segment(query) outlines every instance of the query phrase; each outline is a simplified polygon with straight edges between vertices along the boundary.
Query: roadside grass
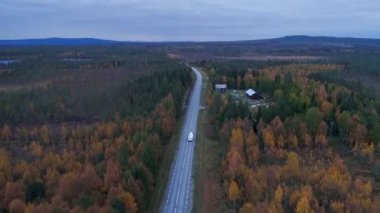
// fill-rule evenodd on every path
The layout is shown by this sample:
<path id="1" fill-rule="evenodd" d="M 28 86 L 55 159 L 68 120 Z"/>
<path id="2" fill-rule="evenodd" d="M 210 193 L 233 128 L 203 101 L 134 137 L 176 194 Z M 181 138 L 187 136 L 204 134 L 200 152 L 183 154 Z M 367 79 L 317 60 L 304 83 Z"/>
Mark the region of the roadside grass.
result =
<path id="1" fill-rule="evenodd" d="M 193 202 L 194 200 L 192 211 L 195 212 L 204 212 L 208 213 L 213 212 L 223 212 L 228 211 L 223 202 L 224 193 L 220 181 L 222 177 L 221 170 L 221 163 L 223 159 L 222 154 L 223 148 L 218 141 L 211 139 L 206 135 L 209 130 L 209 126 L 207 117 L 208 113 L 206 110 L 201 111 L 197 129 L 197 143 L 195 148 L 194 183 L 194 195 Z M 205 87 L 202 91 L 201 102 L 204 106 L 206 98 L 206 92 Z"/>
<path id="2" fill-rule="evenodd" d="M 36 82 L 32 82 L 25 84 L 6 85 L 1 85 L 0 88 L 0 92 L 15 92 L 23 89 L 27 89 L 29 90 L 37 88 L 46 88 L 50 85 L 56 82 L 53 81 L 55 80 L 41 80 L 43 81 Z"/>
<path id="3" fill-rule="evenodd" d="M 228 209 L 224 206 L 223 199 L 224 194 L 220 182 L 222 176 L 221 172 L 222 152 L 222 146 L 219 145 L 218 141 L 208 138 L 207 133 L 207 112 L 203 110 L 200 114 L 200 121 L 198 125 L 198 136 L 197 145 L 195 149 L 195 161 L 194 180 L 195 182 L 193 212 L 203 212 L 207 213 L 212 212 L 224 212 Z"/>

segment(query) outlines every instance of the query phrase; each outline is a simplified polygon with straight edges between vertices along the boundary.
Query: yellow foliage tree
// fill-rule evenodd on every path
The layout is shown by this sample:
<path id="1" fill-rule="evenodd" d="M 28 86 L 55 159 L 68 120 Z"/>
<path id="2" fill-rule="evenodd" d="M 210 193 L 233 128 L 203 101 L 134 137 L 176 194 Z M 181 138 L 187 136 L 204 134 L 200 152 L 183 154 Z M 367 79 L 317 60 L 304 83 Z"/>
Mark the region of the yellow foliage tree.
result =
<path id="1" fill-rule="evenodd" d="M 251 168 L 256 164 L 259 158 L 260 154 L 259 146 L 258 146 L 257 142 L 257 138 L 253 130 L 250 130 L 246 137 L 245 141 L 246 147 L 247 162 Z"/>
<path id="2" fill-rule="evenodd" d="M 42 146 L 38 143 L 34 141 L 30 144 L 30 150 L 33 155 L 37 157 L 41 157 L 43 153 L 43 151 Z"/>
<path id="3" fill-rule="evenodd" d="M 268 127 L 264 129 L 263 133 L 263 137 L 266 149 L 269 150 L 270 150 L 274 147 L 275 143 L 275 139 L 272 129 L 269 127 Z"/>
<path id="4" fill-rule="evenodd" d="M 314 212 L 310 206 L 310 203 L 307 197 L 303 197 L 298 201 L 295 211 L 297 213 L 310 213 Z"/>
<path id="5" fill-rule="evenodd" d="M 252 203 L 248 202 L 244 204 L 243 207 L 240 208 L 240 213 L 250 213 L 254 212 L 254 205 L 253 207 Z"/>
<path id="6" fill-rule="evenodd" d="M 127 212 L 134 213 L 138 211 L 138 207 L 135 199 L 133 195 L 129 192 L 124 192 L 123 190 L 123 192 L 119 194 L 118 198 L 123 202 Z"/>
<path id="7" fill-rule="evenodd" d="M 235 209 L 235 203 L 236 199 L 240 196 L 240 192 L 238 184 L 234 181 L 233 180 L 230 184 L 229 189 L 228 197 L 230 201 L 233 201 L 234 205 L 234 211 Z"/>
<path id="8" fill-rule="evenodd" d="M 330 211 L 336 213 L 343 213 L 345 208 L 344 207 L 344 203 L 336 201 L 332 201 L 334 202 L 331 202 L 330 207 Z"/>
<path id="9" fill-rule="evenodd" d="M 239 197 L 240 193 L 239 187 L 237 183 L 234 181 L 233 181 L 230 183 L 229 192 L 228 196 L 231 201 L 234 201 Z"/>
<path id="10" fill-rule="evenodd" d="M 298 155 L 294 152 L 290 152 L 287 157 L 287 161 L 285 166 L 284 169 L 284 174 L 285 176 L 289 176 L 291 178 L 291 182 L 292 182 L 294 177 L 297 177 L 300 171 L 300 166 L 299 159 Z"/>
<path id="11" fill-rule="evenodd" d="M 233 129 L 232 132 L 230 141 L 231 147 L 235 148 L 239 153 L 242 153 L 243 145 L 243 134 L 240 128 L 235 128 L 237 129 Z"/>
<path id="12" fill-rule="evenodd" d="M 3 186 L 4 186 L 7 181 L 11 178 L 11 164 L 7 151 L 6 151 L 3 149 L 1 149 L 0 152 L 0 185 Z"/>
<path id="13" fill-rule="evenodd" d="M 283 191 L 281 186 L 279 185 L 278 185 L 276 190 L 275 191 L 275 195 L 274 199 L 275 203 L 275 208 L 276 206 L 277 211 L 282 212 L 282 201 Z"/>

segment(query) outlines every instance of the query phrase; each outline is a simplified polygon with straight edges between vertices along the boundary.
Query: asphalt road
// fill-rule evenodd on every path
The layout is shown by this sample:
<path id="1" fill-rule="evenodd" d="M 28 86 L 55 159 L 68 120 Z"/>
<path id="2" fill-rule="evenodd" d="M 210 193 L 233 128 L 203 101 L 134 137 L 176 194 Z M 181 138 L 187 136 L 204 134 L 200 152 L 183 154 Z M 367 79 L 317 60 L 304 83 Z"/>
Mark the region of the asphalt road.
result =
<path id="1" fill-rule="evenodd" d="M 202 76 L 199 70 L 193 67 L 191 68 L 196 75 L 196 79 L 190 99 L 182 128 L 179 144 L 174 160 L 172 163 L 170 176 L 161 208 L 161 212 L 169 213 L 180 212 L 190 212 L 192 207 L 193 198 L 193 179 L 192 174 L 194 150 L 195 144 L 197 141 L 197 134 L 196 130 L 199 110 L 200 106 L 200 99 L 202 83 Z M 194 139 L 192 142 L 188 142 L 187 137 L 191 130 L 194 134 Z"/>

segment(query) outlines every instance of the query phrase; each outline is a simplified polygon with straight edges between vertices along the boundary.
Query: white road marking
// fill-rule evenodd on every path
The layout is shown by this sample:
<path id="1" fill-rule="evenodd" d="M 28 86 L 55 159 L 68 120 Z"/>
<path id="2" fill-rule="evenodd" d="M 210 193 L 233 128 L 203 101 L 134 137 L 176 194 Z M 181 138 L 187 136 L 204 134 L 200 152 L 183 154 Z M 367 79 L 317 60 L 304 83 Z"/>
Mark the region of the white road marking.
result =
<path id="1" fill-rule="evenodd" d="M 172 191 L 173 184 L 175 181 L 175 175 L 173 175 L 177 172 L 178 168 L 178 163 L 179 161 L 177 159 L 181 149 L 183 143 L 180 143 L 178 150 L 177 155 L 176 155 L 174 160 L 176 161 L 174 169 L 171 174 L 170 181 L 171 181 L 169 189 L 169 193 L 167 199 L 166 205 L 165 208 L 165 212 L 167 212 L 167 208 L 169 204 L 170 198 L 171 195 L 173 190 Z M 182 139 L 181 137 L 181 141 L 183 141 Z"/>
<path id="2" fill-rule="evenodd" d="M 176 170 L 177 170 L 178 161 L 176 159 L 176 165 L 175 163 L 174 171 L 172 173 L 170 178 L 171 180 L 169 191 L 169 195 L 168 195 L 165 209 L 165 212 L 169 203 L 169 200 L 171 199 L 169 199 L 172 192 L 172 188 L 174 180 L 175 179 L 173 175 L 174 175 Z M 178 157 L 177 155 L 176 158 Z"/>
<path id="3" fill-rule="evenodd" d="M 188 177 L 187 186 L 186 193 L 187 195 L 185 209 L 187 206 L 187 205 L 189 198 L 189 188 L 191 181 L 191 176 L 192 166 L 194 151 L 194 146 L 192 146 L 192 150 L 193 149 L 191 153 L 190 166 L 190 175 Z"/>
<path id="4" fill-rule="evenodd" d="M 187 153 L 188 147 L 186 142 L 185 157 L 184 156 L 183 161 L 180 175 L 180 179 L 179 186 L 181 186 L 182 182 L 182 180 L 184 169 L 184 165 L 186 161 L 185 161 L 188 151 Z M 175 204 L 176 207 L 177 205 L 179 196 L 181 187 L 179 187 L 178 187 L 176 199 Z"/>

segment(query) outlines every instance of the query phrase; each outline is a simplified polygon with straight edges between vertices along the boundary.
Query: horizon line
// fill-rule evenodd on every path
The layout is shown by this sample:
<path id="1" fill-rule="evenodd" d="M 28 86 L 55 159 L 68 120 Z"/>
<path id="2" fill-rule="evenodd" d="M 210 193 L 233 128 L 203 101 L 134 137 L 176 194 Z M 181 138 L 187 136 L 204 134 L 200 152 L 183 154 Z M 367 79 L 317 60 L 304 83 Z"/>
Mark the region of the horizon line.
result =
<path id="1" fill-rule="evenodd" d="M 278 39 L 292 37 L 298 37 L 321 38 L 327 38 L 350 39 L 361 39 L 380 40 L 380 36 L 379 38 L 371 37 L 339 36 L 317 35 L 304 35 L 300 34 L 298 35 L 287 35 L 276 37 L 259 38 L 253 39 L 247 39 L 225 40 L 128 40 L 110 39 L 106 38 L 88 37 L 58 37 L 54 36 L 50 37 L 32 38 L 24 38 L 8 39 L 4 39 L 0 38 L 0 41 L 16 41 L 37 40 L 60 39 L 75 40 L 84 39 L 88 39 L 105 41 L 119 43 L 192 43 L 223 42 L 237 42 L 254 41 L 258 41 Z"/>

